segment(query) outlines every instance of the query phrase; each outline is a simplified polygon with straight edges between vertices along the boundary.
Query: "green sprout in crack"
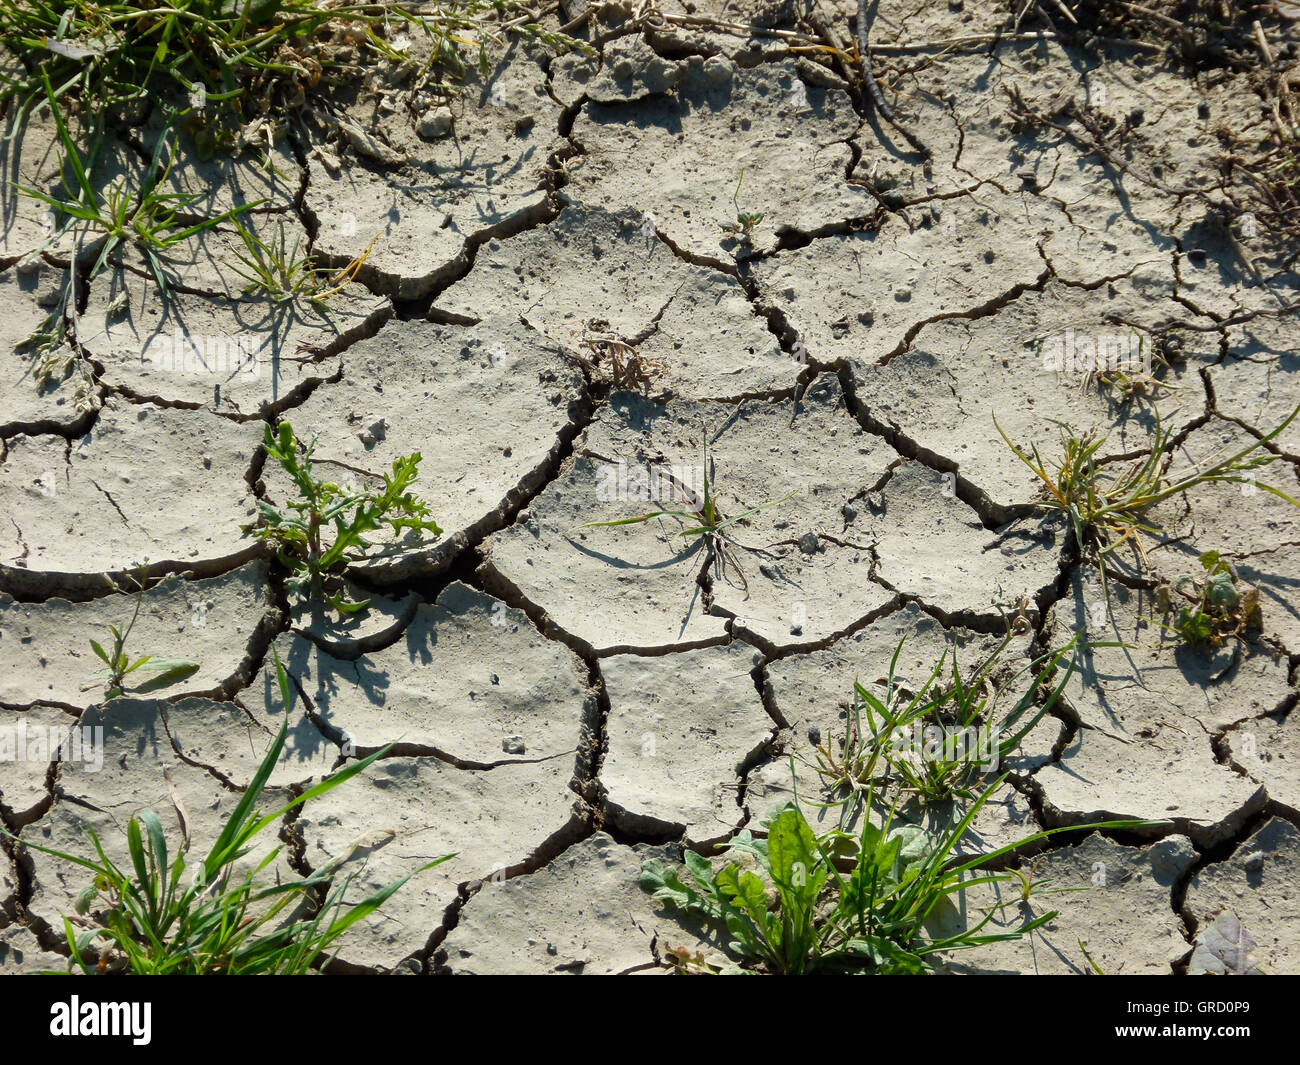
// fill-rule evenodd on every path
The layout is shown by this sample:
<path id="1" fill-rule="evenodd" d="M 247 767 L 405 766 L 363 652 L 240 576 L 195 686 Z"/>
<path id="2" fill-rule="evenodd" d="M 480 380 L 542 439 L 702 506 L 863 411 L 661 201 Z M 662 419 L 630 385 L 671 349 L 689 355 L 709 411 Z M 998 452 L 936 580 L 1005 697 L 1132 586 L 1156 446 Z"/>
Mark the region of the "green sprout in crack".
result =
<path id="1" fill-rule="evenodd" d="M 68 307 L 72 294 L 73 284 L 70 276 L 52 311 L 34 332 L 14 345 L 13 350 L 17 353 L 30 355 L 33 360 L 32 375 L 35 386 L 40 391 L 69 379 L 74 382 L 73 405 L 78 412 L 93 410 L 96 404 L 94 377 L 89 363 L 68 340 Z"/>
<path id="2" fill-rule="evenodd" d="M 919 690 L 910 691 L 897 675 L 897 665 L 904 643 L 901 639 L 892 656 L 882 692 L 873 692 L 856 681 L 842 740 L 817 744 L 810 764 L 830 790 L 842 797 L 843 811 L 850 819 L 858 814 L 863 798 L 874 789 L 892 787 L 915 795 L 925 806 L 975 798 L 977 781 L 995 771 L 1018 748 L 1025 737 L 1050 712 L 1075 669 L 1078 636 L 1063 647 L 1038 657 L 1012 676 L 996 681 L 994 674 L 1004 652 L 1021 631 L 1009 626 L 1007 634 L 971 674 L 963 675 L 954 650 L 949 664 L 947 648 Z M 1032 675 L 1032 681 L 1018 697 L 1008 692 L 1024 675 Z M 1065 659 L 1069 662 L 1054 687 L 1047 688 L 1049 679 Z"/>
<path id="3" fill-rule="evenodd" d="M 155 675 L 136 690 L 144 692 L 163 687 L 191 675 L 200 668 L 200 664 L 189 660 L 161 659 L 148 655 L 132 659 L 127 650 L 127 642 L 140 613 L 146 582 L 147 558 L 135 575 L 134 611 L 124 630 L 115 625 L 109 625 L 111 639 L 107 641 L 111 650 L 92 638 L 89 642 L 93 651 L 106 667 L 91 675 L 93 679 L 103 681 L 105 685 L 105 699 L 110 700 L 121 697 L 125 694 L 126 677 L 139 669 Z"/>
<path id="4" fill-rule="evenodd" d="M 1061 455 L 1051 468 L 1033 443 L 1028 455 L 1013 443 L 994 418 L 995 427 L 1012 452 L 1041 482 L 1045 498 L 1035 505 L 1042 511 L 1065 516 L 1080 554 L 1096 564 L 1105 582 L 1107 559 L 1119 548 L 1132 540 L 1145 567 L 1149 567 L 1141 537 L 1160 535 L 1160 530 L 1149 524 L 1146 514 L 1153 506 L 1205 484 L 1236 483 L 1258 487 L 1299 508 L 1300 503 L 1279 489 L 1255 480 L 1255 471 L 1275 462 L 1278 455 L 1263 449 L 1300 415 L 1300 404 L 1275 429 L 1244 448 L 1174 481 L 1168 474 L 1173 448 L 1172 433 L 1163 427 L 1157 411 L 1153 443 L 1145 456 L 1114 472 L 1115 464 L 1100 464 L 1096 458 L 1107 439 L 1094 431 L 1080 435 L 1067 425 L 1060 424 Z"/>
<path id="5" fill-rule="evenodd" d="M 740 579 L 744 596 L 748 599 L 748 584 L 736 553 L 740 549 L 756 554 L 765 554 L 764 550 L 739 544 L 730 531 L 732 527 L 745 522 L 755 514 L 784 503 L 799 494 L 795 490 L 781 497 L 747 509 L 731 517 L 726 517 L 719 508 L 714 490 L 713 467 L 706 444 L 704 454 L 703 489 L 701 496 L 697 496 L 683 485 L 682 490 L 690 510 L 672 510 L 663 508 L 619 520 L 586 523 L 581 528 L 611 528 L 643 523 L 669 517 L 685 527 L 673 531 L 670 536 L 697 537 L 708 551 L 714 567 L 715 577 L 721 580 L 725 574 L 726 565 L 730 563 Z"/>
<path id="6" fill-rule="evenodd" d="M 419 452 L 393 460 L 391 473 L 382 475 L 383 489 L 354 489 L 316 478 L 311 461 L 317 439 L 305 445 L 297 439 L 291 425 L 284 421 L 275 432 L 267 425 L 263 445 L 267 455 L 277 461 L 295 484 L 300 497 L 287 503 L 283 512 L 259 500 L 260 520 L 242 527 L 244 532 L 273 547 L 279 560 L 291 571 L 286 587 L 302 599 L 320 594 L 340 614 L 356 613 L 368 606 L 369 601 L 351 602 L 346 597 L 341 579 L 349 563 L 367 560 L 371 544 L 366 535 L 387 527 L 394 535 L 409 531 L 438 537 L 443 532 L 431 517 L 428 505 L 407 490 L 417 478 L 421 456 Z"/>
<path id="7" fill-rule="evenodd" d="M 77 299 L 123 242 L 140 248 L 164 298 L 169 292 L 159 253 L 258 206 L 247 204 L 208 218 L 188 213 L 203 195 L 162 191 L 176 156 L 163 150 L 173 125 L 184 126 L 200 161 L 210 159 L 218 148 L 235 148 L 253 128 L 269 128 L 270 120 L 305 105 L 308 91 L 354 82 L 362 59 L 379 59 L 400 73 L 411 94 L 418 94 L 431 79 L 460 78 L 468 71 L 462 49 L 476 44 L 479 69 L 490 69 L 489 46 L 512 40 L 539 41 L 551 49 L 597 54 L 589 44 L 542 28 L 518 0 L 461 0 L 418 12 L 391 3 L 322 4 L 317 0 L 166 0 L 153 4 L 90 0 L 71 5 L 20 0 L 0 5 L 0 36 L 18 61 L 0 80 L 0 108 L 12 122 L 6 140 L 19 140 L 34 112 L 48 106 L 55 123 L 60 152 L 61 195 L 24 187 L 18 191 L 47 205 L 64 219 L 37 252 L 75 229 L 74 264 L 83 256 L 82 239 L 88 236 L 99 251 L 93 267 L 81 279 L 72 276 L 47 320 L 19 347 L 37 353 L 36 386 L 77 373 L 77 410 L 92 409 L 94 382 L 80 353 L 61 349 L 70 331 L 75 339 Z M 92 179 L 107 125 L 133 115 L 143 101 L 163 116 L 164 129 L 140 189 L 123 181 L 98 192 Z M 256 266 L 250 283 L 320 302 L 355 277 L 366 253 L 320 284 L 279 274 L 273 257 L 249 249 Z M 78 150 L 63 119 L 65 109 L 86 118 L 85 151 Z M 424 37 L 423 61 L 409 56 L 410 36 Z M 176 94 L 189 94 L 189 108 L 176 107 Z M 220 116 L 204 111 L 210 103 L 224 106 Z"/>
<path id="8" fill-rule="evenodd" d="M 992 907 L 978 920 L 963 904 L 970 889 L 1010 883 L 1014 876 L 989 868 L 1001 858 L 1060 832 L 1139 827 L 1142 822 L 1118 821 L 1045 830 L 993 851 L 963 860 L 955 853 L 972 822 L 1000 782 L 982 791 L 961 820 L 941 831 L 895 821 L 895 810 L 882 811 L 879 825 L 868 815 L 857 834 L 837 829 L 815 835 L 794 802 L 775 809 L 760 826 L 761 836 L 745 829 L 724 847 L 720 865 L 688 849 L 683 870 L 653 859 L 643 864 L 640 883 L 655 899 L 680 912 L 701 917 L 721 933 L 726 952 L 736 960 L 727 966 L 712 966 L 682 950 L 668 951 L 673 961 L 706 972 L 921 974 L 933 970 L 935 954 L 1020 938 L 1055 919 L 1057 910 L 1024 918 L 1016 927 L 986 930 L 1001 907 Z"/>
<path id="9" fill-rule="evenodd" d="M 76 348 L 75 324 L 78 285 L 88 285 L 99 275 L 113 254 L 126 244 L 136 247 L 144 254 L 163 298 L 169 297 L 169 285 L 159 254 L 257 206 L 257 202 L 239 206 L 214 217 L 191 221 L 180 216 L 200 195 L 164 191 L 175 157 L 168 149 L 168 129 L 164 129 L 157 142 L 140 191 L 129 191 L 125 178 L 99 192 L 93 180 L 99 144 L 83 159 L 71 136 L 46 72 L 42 71 L 43 86 L 63 152 L 60 167 L 61 194 L 55 195 L 14 183 L 17 192 L 47 206 L 56 221 L 62 215 L 63 223 L 52 230 L 38 252 L 75 229 L 78 241 L 59 298 L 42 324 L 28 337 L 14 346 L 16 351 L 32 353 L 36 361 L 33 375 L 38 389 L 74 374 L 76 378 L 74 402 L 79 411 L 93 406 L 93 376 Z M 85 277 L 79 277 L 77 268 L 86 239 L 99 250 Z"/>
<path id="10" fill-rule="evenodd" d="M 1189 574 L 1180 575 L 1174 583 L 1162 582 L 1156 589 L 1157 610 L 1164 615 L 1174 614 L 1172 623 L 1158 622 L 1166 629 L 1175 633 L 1193 647 L 1218 648 L 1231 639 L 1244 640 L 1248 633 L 1262 629 L 1262 613 L 1258 589 L 1241 580 L 1235 568 L 1216 551 L 1208 551 L 1198 557 L 1203 571 L 1200 577 Z"/>
<path id="11" fill-rule="evenodd" d="M 1096 347 L 1081 356 L 1077 348 L 1067 356 L 1062 337 L 1045 335 L 1033 338 L 1030 343 L 1046 367 L 1062 373 L 1068 368 L 1081 376 L 1081 391 L 1097 390 L 1119 406 L 1137 400 L 1153 404 L 1165 395 L 1177 393 L 1180 389 L 1165 378 L 1171 362 L 1180 358 L 1180 343 L 1176 337 L 1163 336 L 1156 351 L 1146 333 L 1136 330 L 1125 334 L 1092 338 Z M 1050 339 L 1053 347 L 1043 350 Z"/>
<path id="12" fill-rule="evenodd" d="M 334 272 L 316 267 L 312 253 L 302 246 L 300 235 L 295 238 L 292 245 L 288 244 L 283 222 L 277 222 L 276 232 L 269 243 L 262 240 L 237 221 L 236 229 L 245 250 L 237 253 L 237 263 L 230 267 L 247 282 L 243 290 L 245 296 L 263 296 L 277 303 L 304 301 L 319 307 L 351 283 L 365 262 L 378 238 L 373 238 L 365 250 L 341 270 Z"/>
<path id="13" fill-rule="evenodd" d="M 1149 353 L 1150 342 L 1144 334 L 1137 334 L 1138 356 L 1134 364 L 1096 366 L 1084 375 L 1083 389 L 1098 388 L 1121 404 L 1137 401 L 1145 401 L 1152 404 L 1164 395 L 1177 392 L 1179 388 L 1167 381 L 1163 373 L 1169 370 L 1169 362 L 1161 352 Z"/>
<path id="14" fill-rule="evenodd" d="M 55 196 L 21 185 L 14 185 L 18 192 L 43 203 L 66 218 L 64 225 L 45 242 L 50 244 L 75 226 L 86 227 L 100 245 L 98 255 L 84 282 L 89 283 L 98 275 L 115 251 L 124 244 L 133 244 L 144 253 L 164 299 L 170 292 L 158 254 L 262 204 L 265 200 L 244 204 L 215 216 L 192 221 L 179 216 L 204 194 L 163 191 L 174 163 L 175 153 L 168 149 L 168 129 L 164 129 L 157 142 L 139 192 L 129 191 L 125 177 L 100 194 L 92 181 L 99 145 L 83 160 L 69 132 L 46 74 L 43 85 L 64 153 L 60 166 L 60 184 L 67 192 Z M 75 184 L 67 184 L 67 169 L 71 169 Z"/>
<path id="15" fill-rule="evenodd" d="M 743 181 L 744 171 L 742 167 L 738 180 L 736 188 L 733 193 L 732 202 L 736 212 L 735 221 L 721 224 L 723 231 L 732 236 L 737 236 L 747 244 L 752 243 L 752 239 L 755 228 L 761 223 L 764 217 L 763 213 L 754 213 L 745 211 L 739 206 L 738 195 Z"/>
<path id="16" fill-rule="evenodd" d="M 322 287 L 322 280 L 310 254 L 302 245 L 301 235 L 295 236 L 292 246 L 288 245 L 283 221 L 276 222 L 276 232 L 268 244 L 238 222 L 235 230 L 244 246 L 244 252 L 237 252 L 237 262 L 230 267 L 248 282 L 243 291 L 244 295 L 264 295 L 277 302 L 288 302 L 304 298 L 313 299 Z"/>
<path id="17" fill-rule="evenodd" d="M 345 899 L 362 870 L 343 875 L 340 869 L 360 847 L 359 843 L 306 876 L 283 880 L 273 865 L 282 848 L 275 846 L 253 867 L 240 865 L 266 831 L 281 825 L 285 814 L 351 780 L 389 752 L 388 746 L 339 770 L 268 814 L 257 807 L 288 739 L 290 692 L 286 672 L 273 648 L 276 678 L 286 714 L 247 788 L 242 792 L 205 856 L 192 858 L 188 816 L 176 800 L 176 818 L 183 836 L 173 855 L 163 823 L 152 809 L 133 814 L 125 829 L 125 852 L 130 861 L 119 867 L 92 827 L 87 830 L 96 856 L 85 857 L 49 848 L 28 838 L 19 839 L 0 826 L 0 833 L 28 847 L 86 870 L 90 880 L 62 922 L 71 970 L 87 974 L 123 972 L 136 975 L 305 974 L 331 960 L 328 951 L 349 928 L 374 913 L 411 878 L 454 857 L 453 853 L 435 858 L 352 904 Z"/>
<path id="18" fill-rule="evenodd" d="M 15 183 L 13 187 L 22 195 L 48 206 L 54 224 L 38 253 L 74 230 L 77 243 L 70 257 L 71 265 L 55 305 L 37 330 L 14 346 L 16 351 L 32 353 L 36 359 L 33 376 L 38 389 L 74 374 L 76 381 L 73 401 L 78 411 L 92 408 L 94 381 L 87 364 L 77 348 L 75 327 L 79 287 L 92 283 L 116 251 L 124 245 L 135 246 L 144 254 L 164 300 L 169 296 L 169 285 L 159 254 L 258 206 L 257 202 L 240 206 L 213 217 L 193 221 L 180 216 L 202 195 L 163 191 L 175 158 L 168 148 L 169 130 L 165 127 L 157 142 L 139 192 L 130 192 L 125 178 L 99 192 L 93 179 L 100 143 L 96 130 L 94 146 L 84 159 L 73 140 L 46 71 L 42 70 L 42 84 L 63 152 L 60 162 L 60 194 L 52 194 Z M 86 240 L 99 251 L 84 278 L 78 276 L 78 267 Z"/>

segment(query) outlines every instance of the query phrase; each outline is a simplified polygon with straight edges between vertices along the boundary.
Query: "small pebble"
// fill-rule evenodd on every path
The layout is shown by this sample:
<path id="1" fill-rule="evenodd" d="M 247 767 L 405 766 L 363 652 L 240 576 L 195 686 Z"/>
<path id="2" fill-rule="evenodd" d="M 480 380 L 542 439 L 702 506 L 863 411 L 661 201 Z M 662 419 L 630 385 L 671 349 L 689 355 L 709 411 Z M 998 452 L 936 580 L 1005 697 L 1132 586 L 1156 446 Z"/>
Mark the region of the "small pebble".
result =
<path id="1" fill-rule="evenodd" d="M 812 532 L 807 532 L 800 537 L 798 543 L 800 551 L 807 555 L 811 555 L 817 552 L 819 545 L 819 539 L 816 533 Z"/>
<path id="2" fill-rule="evenodd" d="M 417 131 L 420 136 L 427 139 L 436 139 L 447 135 L 451 130 L 453 122 L 453 114 L 447 106 L 439 106 L 426 111 L 419 121 Z"/>
<path id="3" fill-rule="evenodd" d="M 365 447 L 370 448 L 377 442 L 386 439 L 387 424 L 385 419 L 381 418 L 374 422 L 356 436 Z"/>
<path id="4" fill-rule="evenodd" d="M 519 755 L 525 753 L 526 747 L 525 742 L 521 736 L 510 736 L 504 738 L 502 742 L 503 752 L 510 754 Z"/>
<path id="5" fill-rule="evenodd" d="M 728 83 L 732 78 L 734 71 L 732 63 L 728 60 L 720 56 L 712 56 L 704 62 L 702 69 L 706 83 L 711 87 L 715 87 Z"/>
<path id="6" fill-rule="evenodd" d="M 1185 869 L 1194 856 L 1194 852 L 1189 842 L 1183 837 L 1170 837 L 1153 846 L 1150 851 L 1152 871 L 1156 877 L 1175 878 Z"/>
<path id="7" fill-rule="evenodd" d="M 1261 872 L 1264 868 L 1266 859 L 1266 855 L 1262 852 L 1254 852 L 1246 857 L 1243 862 L 1243 866 L 1248 873 L 1256 873 Z"/>

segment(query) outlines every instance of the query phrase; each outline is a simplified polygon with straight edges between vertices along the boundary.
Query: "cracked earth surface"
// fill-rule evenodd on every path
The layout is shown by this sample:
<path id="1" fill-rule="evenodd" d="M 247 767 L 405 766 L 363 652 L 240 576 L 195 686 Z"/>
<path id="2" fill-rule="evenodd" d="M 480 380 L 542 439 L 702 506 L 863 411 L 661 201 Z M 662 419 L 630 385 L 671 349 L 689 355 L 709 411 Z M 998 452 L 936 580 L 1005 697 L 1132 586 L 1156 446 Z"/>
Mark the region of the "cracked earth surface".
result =
<path id="1" fill-rule="evenodd" d="M 172 179 L 216 212 L 259 198 L 251 228 L 282 227 L 340 268 L 377 236 L 366 264 L 323 314 L 242 295 L 222 230 L 170 255 L 179 283 L 163 304 L 133 253 L 121 254 L 82 292 L 67 350 L 91 382 L 78 403 L 75 377 L 36 387 L 29 359 L 11 349 L 41 321 L 71 265 L 67 246 L 29 255 L 45 236 L 28 203 L 6 201 L 0 271 L 0 725 L 32 737 L 75 723 L 105 729 L 98 772 L 58 751 L 0 762 L 0 819 L 23 840 L 77 852 L 90 825 L 119 860 L 129 816 L 150 806 L 203 847 L 250 780 L 282 714 L 271 667 L 273 647 L 294 678 L 288 744 L 269 786 L 283 797 L 389 743 L 372 771 L 286 815 L 277 871 L 295 877 L 352 851 L 360 889 L 377 888 L 452 850 L 339 943 L 340 971 L 592 973 L 659 971 L 667 948 L 719 949 L 706 933 L 661 910 L 636 884 L 641 861 L 714 849 L 796 793 L 811 825 L 823 825 L 812 739 L 842 730 L 854 680 L 877 682 L 901 639 L 900 675 L 919 683 L 948 646 L 969 664 L 994 647 L 1016 602 L 1028 627 L 1008 648 L 1009 673 L 1081 634 L 1125 645 L 1095 647 L 1003 769 L 1008 781 L 970 826 L 963 850 L 998 848 L 1041 829 L 1122 817 L 1160 822 L 1130 833 L 1057 836 L 1015 860 L 1065 889 L 1059 917 L 1029 937 L 951 956 L 952 972 L 1182 972 L 1200 928 L 1226 907 L 1247 927 L 1269 972 L 1300 972 L 1300 512 L 1270 494 L 1211 484 L 1161 505 L 1146 569 L 1127 559 L 1106 589 L 1059 524 L 1036 514 L 1037 481 L 996 434 L 1050 451 L 1060 422 L 1106 435 L 1099 462 L 1127 462 L 1150 449 L 1154 406 L 1044 364 L 1045 337 L 1140 337 L 1169 361 L 1154 405 L 1175 442 L 1175 473 L 1262 438 L 1300 402 L 1297 248 L 1267 231 L 1240 236 L 1222 222 L 1222 191 L 1210 184 L 1217 126 L 1267 133 L 1251 79 L 1223 68 L 1190 73 L 1124 44 L 1078 47 L 1047 38 L 910 49 L 993 31 L 1005 10 L 973 2 L 884 5 L 873 33 L 903 122 L 933 153 L 923 160 L 843 78 L 772 36 L 727 34 L 688 21 L 647 23 L 612 4 L 580 29 L 599 57 L 514 48 L 446 107 L 394 111 L 363 84 L 285 136 L 265 164 L 189 160 Z M 265 424 L 318 433 L 317 461 L 361 478 L 418 449 L 425 458 L 417 488 L 445 533 L 433 544 L 388 543 L 384 558 L 348 571 L 370 611 L 343 620 L 287 599 L 280 566 L 241 531 L 260 499 L 283 504 L 292 486 L 259 452 Z M 63 967 L 62 919 L 82 886 L 80 871 L 8 840 L 0 845 L 0 973 Z M 1155 621 L 1158 578 L 1175 579 L 1214 548 L 1261 592 L 1263 630 L 1210 654 L 1181 646 Z M 102 702 L 88 641 L 131 614 L 134 598 L 114 590 L 145 558 L 151 579 L 132 638 L 137 651 L 195 660 L 201 668 L 164 691 Z M 699 490 L 706 446 L 714 492 L 728 515 L 795 493 L 734 527 L 733 557 L 716 558 L 666 521 L 589 529 L 647 511 L 650 487 Z M 244 339 L 260 372 L 158 365 L 151 349 L 184 335 Z M 6 177 L 57 182 L 52 131 L 37 120 L 5 160 Z M 662 10 L 785 27 L 794 8 L 708 0 Z M 1300 421 L 1269 442 L 1271 484 L 1300 492 Z M 1088 148 L 1088 124 L 1110 117 L 1132 133 L 1124 167 Z M 122 174 L 140 170 L 148 118 L 109 147 Z M 649 368 L 635 388 L 608 375 L 612 351 Z M 759 218 L 748 235 L 733 233 L 734 199 Z M 817 3 L 845 28 L 850 5 Z"/>

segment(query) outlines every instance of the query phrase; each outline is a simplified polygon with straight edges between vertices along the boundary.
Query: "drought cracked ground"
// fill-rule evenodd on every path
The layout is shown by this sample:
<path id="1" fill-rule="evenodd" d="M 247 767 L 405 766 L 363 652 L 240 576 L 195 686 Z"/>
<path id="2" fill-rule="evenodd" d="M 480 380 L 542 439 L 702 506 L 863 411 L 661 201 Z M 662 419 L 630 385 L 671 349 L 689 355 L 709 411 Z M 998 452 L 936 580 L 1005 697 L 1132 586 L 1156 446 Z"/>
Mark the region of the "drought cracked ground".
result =
<path id="1" fill-rule="evenodd" d="M 852 67 L 806 44 L 815 28 L 848 49 L 856 4 L 664 3 L 566 7 L 542 20 L 596 46 L 594 56 L 515 42 L 450 100 L 404 96 L 401 80 L 373 72 L 249 150 L 202 159 L 184 143 L 168 181 L 211 215 L 258 200 L 242 221 L 269 241 L 279 231 L 337 270 L 374 246 L 327 309 L 244 295 L 229 224 L 161 253 L 174 290 L 164 302 L 138 249 L 125 244 L 90 281 L 70 237 L 53 243 L 41 206 L 6 189 L 0 281 L 0 723 L 34 737 L 70 723 L 103 728 L 102 767 L 54 751 L 0 761 L 0 817 L 21 840 L 82 853 L 88 824 L 116 850 L 131 814 L 152 806 L 174 834 L 210 840 L 250 779 L 279 722 L 272 649 L 294 679 L 288 744 L 269 786 L 283 796 L 386 744 L 395 745 L 361 777 L 285 815 L 280 871 L 297 877 L 355 848 L 359 887 L 379 887 L 452 850 L 339 942 L 335 969 L 467 973 L 663 972 L 670 948 L 718 953 L 717 938 L 667 912 L 637 885 L 642 861 L 716 849 L 795 792 L 813 826 L 827 822 L 812 747 L 843 733 L 854 682 L 877 684 L 901 639 L 900 675 L 915 688 L 949 646 L 972 665 L 1014 625 L 1009 672 L 1079 636 L 1096 644 L 1004 767 L 1007 778 L 962 844 L 991 850 L 1043 829 L 1116 818 L 1157 822 L 1127 831 L 1061 835 L 1002 862 L 1061 889 L 1060 916 L 1027 937 L 945 957 L 953 972 L 1182 972 L 1198 935 L 1226 909 L 1250 932 L 1265 970 L 1300 972 L 1300 717 L 1300 510 L 1249 482 L 1201 484 L 1148 514 L 1159 532 L 1108 556 L 1106 583 L 1007 443 L 1057 455 L 1060 423 L 1101 434 L 1100 469 L 1120 470 L 1169 432 L 1173 476 L 1263 440 L 1261 482 L 1300 491 L 1300 421 L 1269 437 L 1297 404 L 1296 234 L 1257 203 L 1261 171 L 1222 163 L 1235 146 L 1268 143 L 1277 111 L 1260 71 L 1204 54 L 1189 64 L 1137 39 L 1073 40 L 1051 4 L 1011 32 L 1015 11 L 993 3 L 881 4 L 872 23 L 876 70 L 898 126 L 873 105 Z M 416 450 L 425 457 L 417 490 L 444 531 L 432 544 L 397 543 L 348 573 L 369 610 L 343 620 L 286 596 L 283 567 L 240 528 L 292 489 L 260 449 L 266 423 L 318 434 L 317 462 L 364 480 Z M 0 850 L 0 972 L 65 967 L 62 919 L 85 884 L 83 871 L 6 839 Z M 1211 647 L 1188 645 L 1167 627 L 1169 589 L 1214 549 L 1259 596 L 1260 624 Z M 148 559 L 133 651 L 196 661 L 199 669 L 160 692 L 104 701 L 88 642 L 131 616 L 130 573 Z M 591 528 L 699 497 L 707 455 L 711 491 L 727 516 L 794 494 L 734 525 L 725 555 L 666 520 Z M 5 179 L 49 190 L 58 182 L 56 132 L 44 111 L 6 148 Z M 76 268 L 61 375 L 37 387 L 31 356 L 13 350 L 54 308 Z M 102 164 L 129 181 L 147 165 L 157 117 L 144 108 L 106 138 Z M 1267 37 L 1278 69 L 1297 62 L 1295 23 L 1270 15 Z M 1138 378 L 1091 373 L 1096 349 L 1139 361 Z"/>

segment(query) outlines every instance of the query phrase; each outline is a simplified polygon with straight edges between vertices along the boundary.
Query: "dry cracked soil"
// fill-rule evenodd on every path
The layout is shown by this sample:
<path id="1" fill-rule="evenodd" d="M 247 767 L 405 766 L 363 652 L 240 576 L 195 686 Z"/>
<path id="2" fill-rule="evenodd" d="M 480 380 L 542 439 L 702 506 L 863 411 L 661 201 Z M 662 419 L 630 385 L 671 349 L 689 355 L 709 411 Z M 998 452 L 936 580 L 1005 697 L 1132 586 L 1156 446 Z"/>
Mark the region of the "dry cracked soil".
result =
<path id="1" fill-rule="evenodd" d="M 1200 485 L 1150 512 L 1155 531 L 1112 555 L 1105 581 L 1008 444 L 1058 455 L 1061 423 L 1098 438 L 1097 469 L 1120 470 L 1167 432 L 1174 476 L 1256 443 L 1270 487 L 1300 492 L 1300 421 L 1269 437 L 1300 400 L 1297 237 L 1254 203 L 1251 173 L 1223 168 L 1224 145 L 1268 142 L 1273 122 L 1259 71 L 1209 57 L 1193 63 L 1112 29 L 1092 38 L 988 0 L 880 3 L 872 28 L 876 76 L 893 110 L 882 114 L 850 66 L 807 43 L 816 25 L 849 48 L 856 4 L 730 0 L 589 6 L 578 0 L 543 20 L 593 44 L 591 55 L 516 41 L 447 101 L 402 96 L 402 85 L 369 76 L 284 128 L 265 151 L 183 159 L 168 178 L 214 213 L 257 199 L 246 225 L 290 234 L 335 269 L 372 250 L 325 309 L 245 294 L 229 226 L 165 253 L 177 283 L 165 301 L 129 246 L 76 293 L 66 375 L 37 385 L 31 357 L 13 349 L 53 307 L 77 255 L 48 237 L 40 210 L 6 185 L 0 275 L 0 809 L 0 961 L 0 973 L 66 967 L 62 923 L 86 874 L 23 843 L 82 852 L 91 826 L 120 860 L 128 818 L 148 806 L 201 848 L 248 785 L 281 720 L 272 650 L 293 677 L 287 746 L 267 786 L 281 798 L 388 744 L 369 772 L 286 815 L 276 870 L 297 877 L 351 852 L 360 891 L 454 850 L 341 940 L 333 968 L 350 971 L 604 974 L 670 971 L 670 949 L 719 955 L 718 936 L 659 906 L 637 883 L 643 861 L 712 853 L 791 798 L 815 827 L 828 823 L 812 748 L 842 735 L 856 682 L 879 686 L 901 641 L 898 674 L 916 688 L 946 651 L 973 665 L 1012 629 L 1004 670 L 1012 685 L 1044 650 L 1091 640 L 1056 701 L 999 769 L 1006 777 L 961 846 L 997 848 L 1040 830 L 1111 818 L 1148 822 L 1123 832 L 1063 834 L 1002 862 L 1060 890 L 1059 916 L 1027 937 L 942 957 L 949 972 L 1183 973 L 1200 932 L 1229 910 L 1249 932 L 1264 970 L 1300 973 L 1300 509 L 1249 482 Z M 369 609 L 347 619 L 286 593 L 284 567 L 242 528 L 294 487 L 261 450 L 264 426 L 286 421 L 316 444 L 318 466 L 364 482 L 418 450 L 421 495 L 444 532 L 433 541 L 394 540 L 347 574 Z M 1211 647 L 1186 645 L 1169 627 L 1168 591 L 1214 549 L 1259 596 L 1260 624 Z M 199 664 L 170 685 L 106 701 L 89 643 L 137 610 L 130 575 L 145 566 L 130 649 Z M 59 178 L 54 130 L 40 114 L 4 150 L 6 180 L 48 187 Z M 657 510 L 698 508 L 707 475 L 710 496 L 735 523 L 719 552 L 671 518 L 591 528 Z M 105 151 L 123 175 L 140 170 L 151 137 L 148 113 L 110 135 Z M 1297 62 L 1297 23 L 1277 14 L 1266 24 L 1278 67 Z M 98 759 L 58 741 L 72 727 L 101 731 Z M 1129 374 L 1092 373 L 1106 352 Z"/>

